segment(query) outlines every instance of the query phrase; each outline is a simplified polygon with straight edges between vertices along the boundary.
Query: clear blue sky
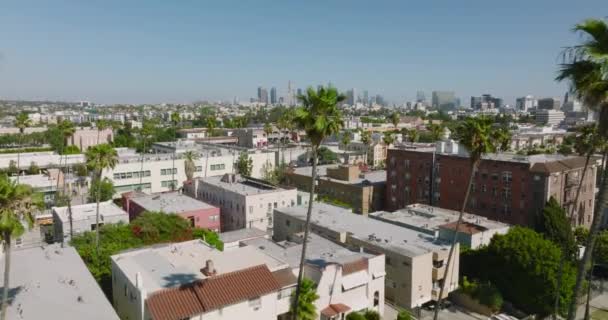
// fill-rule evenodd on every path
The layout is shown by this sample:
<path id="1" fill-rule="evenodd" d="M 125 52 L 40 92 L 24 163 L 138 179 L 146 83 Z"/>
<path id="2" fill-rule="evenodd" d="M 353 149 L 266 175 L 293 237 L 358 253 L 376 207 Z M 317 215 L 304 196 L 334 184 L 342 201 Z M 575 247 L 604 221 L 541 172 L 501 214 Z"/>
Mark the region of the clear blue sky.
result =
<path id="1" fill-rule="evenodd" d="M 539 96 L 563 96 L 566 87 L 553 81 L 561 47 L 576 43 L 579 38 L 570 32 L 572 26 L 583 18 L 608 16 L 608 0 L 603 0 L 431 1 L 311 1 L 247 1 L 151 1 L 108 0 L 100 1 L 35 1 L 22 0 L 0 2 L 0 98 L 82 100 L 110 103 L 190 102 L 199 99 L 232 99 L 235 95 L 243 101 L 255 96 L 257 86 L 276 86 L 283 95 L 289 79 L 298 87 L 331 82 L 340 89 L 355 88 L 381 94 L 393 102 L 414 98 L 417 90 L 453 90 L 466 102 L 472 94 L 490 93 L 505 98 L 505 103 L 513 103 L 515 97 L 528 94 Z"/>

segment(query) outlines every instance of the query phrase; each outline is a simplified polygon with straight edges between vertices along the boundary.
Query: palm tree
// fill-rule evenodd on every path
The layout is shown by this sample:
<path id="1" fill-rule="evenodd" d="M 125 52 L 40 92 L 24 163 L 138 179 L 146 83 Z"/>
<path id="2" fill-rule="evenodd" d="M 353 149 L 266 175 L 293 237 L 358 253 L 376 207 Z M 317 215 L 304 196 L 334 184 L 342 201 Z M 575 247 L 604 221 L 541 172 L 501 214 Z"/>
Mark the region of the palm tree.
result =
<path id="1" fill-rule="evenodd" d="M 28 116 L 25 112 L 19 113 L 16 117 L 14 124 L 19 130 L 20 134 L 20 140 L 17 155 L 17 167 L 19 171 L 20 169 L 20 156 L 23 139 L 24 132 L 26 128 L 31 126 L 33 124 L 32 123 Z M 19 179 L 20 175 L 19 173 L 17 176 L 17 183 L 19 183 Z"/>
<path id="2" fill-rule="evenodd" d="M 351 137 L 349 132 L 348 131 L 344 131 L 342 135 L 340 140 L 340 144 L 344 147 L 344 154 L 346 157 L 347 150 L 349 145 L 351 141 Z"/>
<path id="3" fill-rule="evenodd" d="M 173 112 L 170 117 L 174 132 L 174 138 L 176 141 L 176 146 L 175 146 L 172 158 L 172 175 L 171 190 L 174 191 L 176 187 L 175 178 L 175 161 L 177 146 L 177 127 L 180 121 L 180 116 L 178 112 Z"/>
<path id="4" fill-rule="evenodd" d="M 42 208 L 42 199 L 39 194 L 33 193 L 31 187 L 26 185 L 22 185 L 10 180 L 5 175 L 0 178 L 0 237 L 3 242 L 3 247 L 5 258 L 2 304 L 0 319 L 6 319 L 9 295 L 10 281 L 11 253 L 11 242 L 13 237 L 18 237 L 24 233 L 24 221 L 30 228 L 33 224 L 33 216 L 32 211 L 35 207 Z"/>
<path id="5" fill-rule="evenodd" d="M 215 117 L 216 116 L 209 116 L 206 120 L 206 126 L 210 136 L 214 136 L 215 134 L 215 130 L 217 127 L 217 121 Z"/>
<path id="6" fill-rule="evenodd" d="M 366 160 L 368 157 L 368 152 L 372 142 L 371 133 L 370 131 L 363 131 L 361 134 L 361 141 L 365 146 L 365 150 Z M 368 165 L 369 163 L 370 162 L 368 158 Z M 373 166 L 373 162 L 372 160 L 372 164 Z"/>
<path id="7" fill-rule="evenodd" d="M 389 131 L 385 132 L 384 131 L 383 137 L 383 141 L 387 146 L 388 147 L 394 143 L 395 142 L 395 138 L 392 132 L 387 132 Z"/>
<path id="8" fill-rule="evenodd" d="M 100 144 L 90 147 L 86 152 L 86 159 L 87 167 L 94 172 L 95 177 L 97 184 L 101 183 L 101 177 L 104 169 L 114 168 L 118 162 L 118 155 L 116 150 L 108 144 Z M 99 208 L 101 187 L 98 185 L 96 195 L 96 226 L 95 230 L 96 234 L 95 238 L 96 248 L 96 253 L 99 254 Z"/>
<path id="9" fill-rule="evenodd" d="M 61 146 L 60 153 L 60 162 L 59 169 L 61 172 L 61 160 L 62 156 L 61 156 L 64 152 L 64 150 L 68 143 L 70 137 L 74 135 L 76 129 L 74 125 L 71 121 L 67 120 L 63 120 L 58 126 L 60 132 L 63 137 L 63 142 Z M 67 162 L 67 155 L 68 154 L 64 155 L 65 159 L 65 164 L 66 168 L 68 167 Z M 63 179 L 63 191 L 65 191 L 65 175 Z M 59 174 L 57 180 L 57 185 L 56 187 L 59 191 Z"/>
<path id="10" fill-rule="evenodd" d="M 427 130 L 430 131 L 431 138 L 433 142 L 441 140 L 441 138 L 444 132 L 444 129 L 442 125 L 433 123 L 432 120 L 431 121 L 427 127 Z"/>
<path id="11" fill-rule="evenodd" d="M 407 130 L 407 134 L 408 138 L 412 145 L 419 140 L 419 131 L 414 128 Z"/>
<path id="12" fill-rule="evenodd" d="M 321 86 L 316 90 L 311 87 L 307 89 L 306 95 L 297 96 L 303 106 L 298 108 L 295 113 L 294 121 L 299 129 L 304 130 L 310 140 L 313 161 L 309 200 L 306 221 L 304 227 L 304 238 L 300 260 L 298 278 L 293 308 L 294 318 L 298 313 L 298 304 L 302 283 L 308 236 L 310 229 L 310 222 L 314 197 L 315 185 L 317 175 L 318 149 L 324 139 L 328 136 L 338 133 L 343 125 L 342 115 L 337 105 L 346 98 L 331 86 L 326 88 Z"/>
<path id="13" fill-rule="evenodd" d="M 281 151 L 281 146 L 283 138 L 283 132 L 286 130 L 291 130 L 293 126 L 293 114 L 292 109 L 287 109 L 279 118 L 276 125 L 279 131 L 280 136 L 279 141 L 278 147 L 279 151 L 279 158 L 282 158 L 281 159 L 281 163 L 285 163 L 284 156 L 280 157 Z"/>
<path id="14" fill-rule="evenodd" d="M 483 155 L 502 150 L 506 143 L 501 130 L 493 127 L 493 119 L 486 117 L 475 118 L 471 117 L 465 120 L 456 128 L 455 135 L 459 144 L 466 148 L 469 154 L 470 160 L 470 169 L 469 180 L 459 215 L 452 238 L 451 245 L 446 266 L 443 277 L 444 281 L 440 288 L 440 293 L 437 302 L 436 309 L 434 315 L 435 320 L 438 318 L 439 305 L 448 281 L 448 273 L 453 256 L 457 240 L 458 231 L 462 221 L 463 215 L 468 202 L 475 173 Z"/>
<path id="15" fill-rule="evenodd" d="M 143 186 L 142 182 L 143 178 L 143 168 L 146 151 L 146 145 L 147 141 L 152 135 L 154 131 L 154 126 L 153 122 L 144 120 L 142 124 L 142 127 L 139 132 L 142 142 L 143 146 L 141 152 L 141 160 L 139 177 L 140 177 L 139 183 L 138 190 L 143 190 Z"/>
<path id="16" fill-rule="evenodd" d="M 101 143 L 100 142 L 100 136 L 101 132 L 108 128 L 110 125 L 109 121 L 108 121 L 104 119 L 98 119 L 96 123 L 97 133 L 97 144 Z"/>
<path id="17" fill-rule="evenodd" d="M 192 181 L 194 173 L 196 169 L 195 161 L 199 158 L 199 156 L 197 152 L 193 151 L 189 150 L 191 151 L 187 151 L 183 154 L 184 160 L 184 168 L 186 176 L 188 181 Z"/>
<path id="18" fill-rule="evenodd" d="M 313 320 L 317 319 L 317 314 L 316 309 L 315 302 L 319 297 L 316 290 L 316 286 L 314 282 L 307 278 L 303 278 L 302 285 L 301 294 L 297 303 L 298 306 L 297 311 L 292 310 L 294 317 L 299 320 Z"/>
<path id="19" fill-rule="evenodd" d="M 599 112 L 598 129 L 598 134 L 604 137 L 608 137 L 608 25 L 604 20 L 591 19 L 578 24 L 573 28 L 574 32 L 582 33 L 583 43 L 566 49 L 563 54 L 564 60 L 556 77 L 556 81 L 567 81 L 573 95 L 587 106 Z M 608 197 L 607 179 L 602 178 L 598 195 L 597 202 L 584 253 L 577 269 L 576 283 L 568 311 L 568 320 L 574 320 L 576 313 L 577 301 L 581 295 L 585 276 L 590 268 L 591 257 L 602 219 L 602 215 L 606 208 Z M 606 177 L 606 171 L 602 174 Z"/>
<path id="20" fill-rule="evenodd" d="M 393 125 L 396 130 L 400 120 L 400 116 L 398 112 L 391 113 L 390 120 Z"/>

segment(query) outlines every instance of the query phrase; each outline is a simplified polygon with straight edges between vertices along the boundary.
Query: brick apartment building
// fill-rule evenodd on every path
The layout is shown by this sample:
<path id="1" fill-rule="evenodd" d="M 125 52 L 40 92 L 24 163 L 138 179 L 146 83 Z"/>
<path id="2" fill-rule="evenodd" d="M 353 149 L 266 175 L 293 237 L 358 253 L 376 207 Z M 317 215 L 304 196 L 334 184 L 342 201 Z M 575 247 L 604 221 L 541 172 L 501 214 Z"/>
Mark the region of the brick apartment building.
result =
<path id="1" fill-rule="evenodd" d="M 568 212 L 573 204 L 584 166 L 585 158 L 576 156 L 546 155 L 521 156 L 513 154 L 493 154 L 485 157 L 479 165 L 474 179 L 469 202 L 466 207 L 467 212 L 503 222 L 519 225 L 532 225 L 550 197 L 554 197 Z M 423 203 L 453 210 L 460 210 L 465 193 L 470 171 L 469 157 L 452 142 L 446 142 L 453 144 L 447 148 L 443 146 L 433 150 L 427 148 L 419 149 L 390 149 L 388 153 L 386 195 L 385 200 L 386 208 L 391 211 L 400 209 L 412 203 Z M 594 205 L 596 173 L 597 167 L 592 163 L 582 183 L 581 193 L 575 214 L 572 219 L 573 224 L 588 227 L 591 223 Z"/>

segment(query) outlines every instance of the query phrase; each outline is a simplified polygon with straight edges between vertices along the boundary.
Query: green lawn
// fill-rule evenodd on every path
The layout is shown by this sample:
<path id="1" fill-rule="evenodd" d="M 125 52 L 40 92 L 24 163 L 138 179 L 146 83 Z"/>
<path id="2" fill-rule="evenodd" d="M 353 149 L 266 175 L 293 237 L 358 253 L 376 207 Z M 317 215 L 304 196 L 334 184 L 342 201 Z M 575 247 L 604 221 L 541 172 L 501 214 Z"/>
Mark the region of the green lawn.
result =
<path id="1" fill-rule="evenodd" d="M 591 318 L 597 320 L 608 320 L 608 311 L 607 311 L 599 309 L 591 313 Z"/>

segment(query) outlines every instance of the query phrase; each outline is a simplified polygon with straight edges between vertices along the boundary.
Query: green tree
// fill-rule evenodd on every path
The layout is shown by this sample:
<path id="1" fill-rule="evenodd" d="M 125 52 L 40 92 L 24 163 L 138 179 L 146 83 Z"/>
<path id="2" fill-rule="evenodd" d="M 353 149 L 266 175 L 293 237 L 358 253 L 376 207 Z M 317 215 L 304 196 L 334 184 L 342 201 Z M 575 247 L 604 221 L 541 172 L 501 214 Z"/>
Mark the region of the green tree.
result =
<path id="1" fill-rule="evenodd" d="M 444 128 L 441 124 L 433 123 L 431 119 L 429 125 L 427 125 L 427 129 L 430 133 L 431 139 L 432 137 L 433 142 L 441 140 L 442 137 L 444 132 Z"/>
<path id="2" fill-rule="evenodd" d="M 400 118 L 400 114 L 397 112 L 393 112 L 390 117 L 390 121 L 393 125 L 395 129 L 396 130 L 401 119 Z"/>
<path id="3" fill-rule="evenodd" d="M 211 116 L 208 116 L 205 121 L 205 124 L 207 128 L 207 130 L 210 136 L 212 136 L 212 137 L 216 135 L 217 121 L 215 115 Z"/>
<path id="4" fill-rule="evenodd" d="M 241 152 L 237 160 L 236 165 L 237 173 L 238 173 L 243 176 L 251 176 L 252 172 L 253 165 L 253 161 L 246 152 Z"/>
<path id="5" fill-rule="evenodd" d="M 608 137 L 608 25 L 604 20 L 590 19 L 576 25 L 572 31 L 582 34 L 582 43 L 566 49 L 563 54 L 564 60 L 560 67 L 556 81 L 568 81 L 571 93 L 586 105 L 599 111 L 598 132 L 602 137 Z M 589 269 L 595 241 L 598 235 L 603 213 L 606 209 L 608 197 L 607 179 L 602 179 L 592 222 L 585 252 L 578 266 L 576 282 L 573 297 L 568 310 L 568 320 L 575 320 L 577 302 L 582 293 L 584 279 Z"/>
<path id="6" fill-rule="evenodd" d="M 365 320 L 380 320 L 380 316 L 378 312 L 374 310 L 366 310 L 363 314 Z"/>
<path id="7" fill-rule="evenodd" d="M 90 147 L 86 152 L 86 162 L 89 169 L 94 172 L 95 179 L 100 182 L 102 174 L 105 169 L 113 169 L 118 162 L 118 158 L 117 151 L 108 144 L 101 144 Z M 96 207 L 96 217 L 95 240 L 97 253 L 99 253 L 99 204 L 101 200 L 101 192 L 102 188 L 101 187 L 97 188 L 95 197 Z"/>
<path id="8" fill-rule="evenodd" d="M 343 146 L 344 150 L 344 154 L 346 154 L 348 147 L 351 141 L 351 137 L 349 132 L 343 132 L 341 136 L 340 143 Z"/>
<path id="9" fill-rule="evenodd" d="M 19 169 L 17 166 L 15 161 L 10 159 L 7 173 L 11 176 L 19 175 Z"/>
<path id="10" fill-rule="evenodd" d="M 28 174 L 33 175 L 39 174 L 40 172 L 40 167 L 35 163 L 37 162 L 31 161 L 28 170 Z"/>
<path id="11" fill-rule="evenodd" d="M 110 125 L 109 121 L 108 121 L 104 119 L 98 119 L 95 124 L 97 129 L 97 144 L 100 144 L 100 138 L 101 132 L 108 128 Z"/>
<path id="12" fill-rule="evenodd" d="M 318 148 L 317 153 L 317 163 L 320 164 L 332 164 L 337 162 L 338 158 L 337 154 L 328 148 L 324 146 Z"/>
<path id="13" fill-rule="evenodd" d="M 27 114 L 27 113 L 24 112 L 17 114 L 14 124 L 19 130 L 19 148 L 22 148 L 24 133 L 26 128 L 31 127 L 32 123 Z M 20 157 L 21 149 L 18 149 L 17 156 L 17 168 L 20 168 Z M 17 178 L 17 182 L 19 182 L 19 177 L 20 175 L 18 173 Z"/>
<path id="14" fill-rule="evenodd" d="M 67 160 L 67 155 L 80 154 L 81 152 L 81 150 L 75 145 L 69 145 L 64 148 L 62 152 L 62 155 L 65 155 Z"/>
<path id="15" fill-rule="evenodd" d="M 346 316 L 346 320 L 366 320 L 365 316 L 362 314 L 358 312 L 351 312 Z"/>
<path id="16" fill-rule="evenodd" d="M 346 99 L 335 88 L 331 87 L 326 88 L 321 86 L 315 91 L 311 86 L 307 90 L 306 95 L 297 96 L 303 106 L 296 110 L 294 121 L 299 129 L 305 131 L 307 136 L 311 143 L 312 155 L 313 160 L 309 202 L 306 219 L 304 226 L 304 239 L 307 239 L 310 229 L 310 222 L 314 197 L 318 156 L 317 152 L 323 140 L 327 137 L 338 133 L 343 125 L 342 115 L 337 105 Z M 294 314 L 299 315 L 298 311 L 299 297 L 302 290 L 303 284 L 302 280 L 307 246 L 307 241 L 303 241 L 297 284 L 295 295 L 294 310 Z"/>
<path id="17" fill-rule="evenodd" d="M 409 312 L 408 312 L 404 310 L 400 310 L 397 316 L 397 320 L 413 320 L 413 319 Z"/>
<path id="18" fill-rule="evenodd" d="M 43 204 L 42 199 L 39 195 L 35 194 L 30 186 L 18 184 L 5 176 L 0 176 L 0 237 L 2 241 L 5 263 L 2 301 L 2 305 L 0 317 L 2 320 L 6 319 L 7 309 L 9 296 L 10 280 L 11 254 L 11 249 L 12 239 L 23 234 L 25 230 L 24 221 L 30 228 L 33 224 L 33 211 L 37 208 L 41 208 Z"/>
<path id="19" fill-rule="evenodd" d="M 384 132 L 383 137 L 383 141 L 387 146 L 391 146 L 395 141 L 394 133 L 386 131 L 388 132 Z"/>
<path id="20" fill-rule="evenodd" d="M 196 239 L 200 239 L 204 241 L 210 245 L 221 251 L 223 251 L 224 245 L 219 236 L 216 232 L 207 229 L 199 228 L 195 228 L 192 232 L 192 236 Z"/>
<path id="21" fill-rule="evenodd" d="M 316 292 L 316 287 L 315 283 L 311 280 L 307 278 L 303 278 L 299 285 L 300 289 L 299 294 L 295 294 L 293 300 L 294 300 L 291 311 L 292 315 L 294 315 L 294 319 L 299 320 L 313 320 L 317 319 L 317 312 L 316 307 L 314 303 L 319 297 Z"/>
<path id="22" fill-rule="evenodd" d="M 407 131 L 408 140 L 410 141 L 412 145 L 418 141 L 420 137 L 418 130 L 414 128 L 413 128 Z"/>
<path id="23" fill-rule="evenodd" d="M 178 112 L 175 112 L 171 113 L 170 118 L 173 128 L 173 135 L 174 133 L 173 139 L 177 141 L 177 129 L 179 124 L 181 120 L 180 115 Z M 172 157 L 172 181 L 176 181 L 175 180 L 175 171 L 176 171 L 175 167 L 176 149 L 178 148 L 174 148 L 173 154 Z M 171 184 L 171 190 L 174 191 L 176 187 L 175 183 L 173 182 Z"/>
<path id="24" fill-rule="evenodd" d="M 484 154 L 495 152 L 504 146 L 503 141 L 506 138 L 494 128 L 492 118 L 480 117 L 474 118 L 470 117 L 465 120 L 456 128 L 455 133 L 456 140 L 468 151 L 470 160 L 470 168 L 469 179 L 455 229 L 458 230 L 462 222 L 463 215 L 468 203 L 475 172 Z M 446 266 L 443 277 L 444 279 L 448 279 L 448 272 L 454 253 L 458 233 L 454 232 L 451 241 L 451 245 Z M 438 299 L 434 316 L 434 320 L 438 319 L 439 304 L 441 299 Z M 440 289 L 439 297 L 443 297 L 443 293 L 445 289 L 446 283 L 444 282 Z"/>
<path id="25" fill-rule="evenodd" d="M 564 248 L 564 257 L 573 257 L 575 250 L 575 241 L 568 218 L 564 209 L 560 205 L 555 198 L 551 197 L 545 206 L 541 215 L 537 217 L 535 225 L 535 230 L 545 236 L 549 240 L 553 242 L 561 248 Z"/>
<path id="26" fill-rule="evenodd" d="M 95 176 L 89 189 L 88 202 L 96 202 L 98 193 L 99 193 L 99 201 L 104 202 L 112 199 L 115 192 L 114 185 L 112 181 L 104 177 L 100 182 Z"/>
<path id="27" fill-rule="evenodd" d="M 365 155 L 366 159 L 368 159 L 368 165 L 370 162 L 370 158 L 369 160 L 368 157 L 369 149 L 370 149 L 372 141 L 371 132 L 366 130 L 365 130 L 361 132 L 361 141 L 365 146 Z"/>
<path id="28" fill-rule="evenodd" d="M 193 179 L 194 173 L 196 170 L 196 166 L 195 161 L 200 158 L 199 157 L 198 153 L 195 151 L 193 151 L 189 150 L 191 151 L 187 151 L 183 154 L 184 160 L 184 167 L 185 173 L 187 177 L 187 180 L 190 181 Z"/>

